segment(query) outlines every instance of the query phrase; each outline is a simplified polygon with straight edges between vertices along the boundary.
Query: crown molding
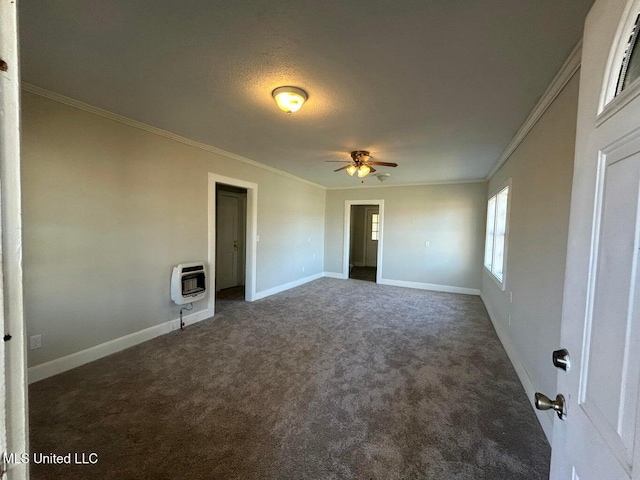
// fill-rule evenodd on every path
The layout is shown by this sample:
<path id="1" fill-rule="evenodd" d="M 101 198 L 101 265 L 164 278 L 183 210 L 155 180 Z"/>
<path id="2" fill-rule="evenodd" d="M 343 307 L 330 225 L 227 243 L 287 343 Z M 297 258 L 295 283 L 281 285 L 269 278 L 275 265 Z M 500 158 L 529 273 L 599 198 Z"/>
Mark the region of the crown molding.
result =
<path id="1" fill-rule="evenodd" d="M 102 109 L 72 98 L 56 93 L 26 82 L 22 82 L 21 86 L 22 90 L 38 95 L 63 104 L 137 128 L 201 150 L 209 152 L 259 168 L 288 178 L 306 184 L 325 190 L 327 187 L 296 176 L 289 173 L 233 153 L 199 142 L 190 139 L 136 120 Z"/>
<path id="2" fill-rule="evenodd" d="M 422 186 L 454 185 L 459 184 L 485 183 L 488 181 L 482 177 L 477 179 L 457 180 L 449 180 L 429 182 L 420 183 L 394 184 L 366 185 L 362 185 L 362 184 L 350 187 L 326 187 L 327 191 L 336 190 L 370 189 L 375 188 L 392 188 Z"/>
<path id="3" fill-rule="evenodd" d="M 572 51 L 552 81 L 549 86 L 509 144 L 503 152 L 485 178 L 486 181 L 490 180 L 509 158 L 532 129 L 581 66 L 582 42 L 582 38 Z"/>

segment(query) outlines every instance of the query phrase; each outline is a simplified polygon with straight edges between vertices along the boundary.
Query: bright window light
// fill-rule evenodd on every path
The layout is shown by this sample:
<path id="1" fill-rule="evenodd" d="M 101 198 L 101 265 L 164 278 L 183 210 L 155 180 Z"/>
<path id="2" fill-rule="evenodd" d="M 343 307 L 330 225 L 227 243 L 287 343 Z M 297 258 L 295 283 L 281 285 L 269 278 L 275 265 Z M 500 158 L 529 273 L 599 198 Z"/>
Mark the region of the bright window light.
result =
<path id="1" fill-rule="evenodd" d="M 510 187 L 506 186 L 499 192 L 488 200 L 485 252 L 484 261 L 484 266 L 495 278 L 502 287 L 504 279 L 507 238 L 507 225 L 509 201 L 509 193 Z"/>

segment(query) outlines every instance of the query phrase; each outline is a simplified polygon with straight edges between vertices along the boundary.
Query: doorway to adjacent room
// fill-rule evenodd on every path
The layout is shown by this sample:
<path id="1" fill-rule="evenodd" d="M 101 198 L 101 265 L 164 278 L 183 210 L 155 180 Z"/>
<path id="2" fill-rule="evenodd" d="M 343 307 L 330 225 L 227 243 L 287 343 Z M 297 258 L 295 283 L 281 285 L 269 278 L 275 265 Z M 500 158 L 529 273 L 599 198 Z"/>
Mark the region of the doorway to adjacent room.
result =
<path id="1" fill-rule="evenodd" d="M 345 211 L 345 256 L 346 278 L 375 282 L 381 277 L 380 273 L 382 230 L 382 216 L 383 206 L 382 201 L 365 201 L 361 202 L 347 201 Z"/>
<path id="2" fill-rule="evenodd" d="M 246 223 L 247 189 L 224 184 L 216 184 L 216 266 L 215 270 L 216 300 L 245 300 L 246 245 Z"/>

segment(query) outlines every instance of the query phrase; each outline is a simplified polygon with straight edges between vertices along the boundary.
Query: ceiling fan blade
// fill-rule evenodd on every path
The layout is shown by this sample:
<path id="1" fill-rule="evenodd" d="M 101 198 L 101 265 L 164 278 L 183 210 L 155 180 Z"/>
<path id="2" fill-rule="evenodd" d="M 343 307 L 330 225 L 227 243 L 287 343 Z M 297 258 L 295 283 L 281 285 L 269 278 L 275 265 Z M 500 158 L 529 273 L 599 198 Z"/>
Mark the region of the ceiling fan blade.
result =
<path id="1" fill-rule="evenodd" d="M 392 167 L 397 167 L 398 165 L 397 163 L 383 162 L 371 161 L 366 163 L 369 165 L 374 165 Z"/>
<path id="2" fill-rule="evenodd" d="M 370 167 L 370 171 L 371 173 L 376 172 L 376 169 L 372 167 Z"/>
<path id="3" fill-rule="evenodd" d="M 333 171 L 336 172 L 337 172 L 345 169 L 349 167 L 349 165 L 345 165 L 347 166 L 344 166 Z"/>
<path id="4" fill-rule="evenodd" d="M 351 163 L 353 161 L 349 160 L 325 160 L 325 162 L 347 162 Z"/>

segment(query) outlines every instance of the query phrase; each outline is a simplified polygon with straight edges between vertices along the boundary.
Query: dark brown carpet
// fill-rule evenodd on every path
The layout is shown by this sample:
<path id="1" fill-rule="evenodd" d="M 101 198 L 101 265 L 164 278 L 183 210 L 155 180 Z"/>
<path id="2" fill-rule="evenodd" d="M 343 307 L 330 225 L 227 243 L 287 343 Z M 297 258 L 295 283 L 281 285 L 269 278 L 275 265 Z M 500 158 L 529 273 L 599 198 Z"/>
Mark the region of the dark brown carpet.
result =
<path id="1" fill-rule="evenodd" d="M 32 479 L 467 479 L 542 479 L 548 476 L 550 448 L 505 353 L 496 336 L 479 297 L 414 290 L 325 278 L 253 303 L 219 300 L 217 317 L 156 339 L 30 386 L 31 452 L 98 452 L 97 465 L 31 465 Z"/>

